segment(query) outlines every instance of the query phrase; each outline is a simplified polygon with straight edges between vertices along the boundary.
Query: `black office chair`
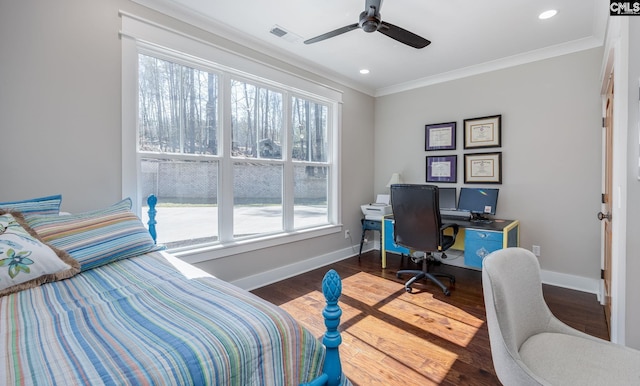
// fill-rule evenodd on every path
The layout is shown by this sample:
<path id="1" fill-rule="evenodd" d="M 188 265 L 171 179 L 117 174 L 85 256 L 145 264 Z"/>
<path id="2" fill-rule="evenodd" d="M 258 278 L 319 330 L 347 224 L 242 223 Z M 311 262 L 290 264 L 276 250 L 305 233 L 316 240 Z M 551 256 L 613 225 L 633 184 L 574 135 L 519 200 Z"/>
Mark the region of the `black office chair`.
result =
<path id="1" fill-rule="evenodd" d="M 438 187 L 433 185 L 393 184 L 391 188 L 391 201 L 394 220 L 394 239 L 395 243 L 411 250 L 424 252 L 422 259 L 422 270 L 401 270 L 396 273 L 398 278 L 405 274 L 414 274 L 415 276 L 405 283 L 405 290 L 411 294 L 413 282 L 426 278 L 430 280 L 441 288 L 446 296 L 450 296 L 450 290 L 436 277 L 444 277 L 450 280 L 452 286 L 455 282 L 455 276 L 443 273 L 432 273 L 428 271 L 429 266 L 436 261 L 432 253 L 445 251 L 453 245 L 459 229 L 458 224 L 442 224 L 439 206 L 439 196 Z M 446 235 L 442 232 L 448 228 L 453 229 L 453 235 Z M 445 253 L 442 258 L 446 258 Z"/>

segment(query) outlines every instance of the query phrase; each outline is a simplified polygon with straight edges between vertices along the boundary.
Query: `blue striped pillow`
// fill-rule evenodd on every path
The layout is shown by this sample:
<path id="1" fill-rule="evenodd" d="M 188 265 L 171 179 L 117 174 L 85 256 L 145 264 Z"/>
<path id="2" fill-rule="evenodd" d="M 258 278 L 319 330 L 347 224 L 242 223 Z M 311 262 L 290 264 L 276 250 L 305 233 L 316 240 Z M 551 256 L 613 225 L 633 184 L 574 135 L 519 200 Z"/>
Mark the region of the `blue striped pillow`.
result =
<path id="1" fill-rule="evenodd" d="M 156 245 L 145 227 L 137 216 L 130 211 L 132 201 L 128 198 L 107 208 L 99 210 L 62 216 L 36 215 L 25 216 L 27 222 L 32 229 L 47 243 L 65 251 L 79 262 L 83 271 L 118 260 L 128 258 L 163 248 Z"/>
<path id="2" fill-rule="evenodd" d="M 20 212 L 24 215 L 35 214 L 59 214 L 62 199 L 62 195 L 53 195 L 50 196 L 10 202 L 0 202 L 0 209 L 3 209 L 7 211 L 15 211 Z"/>

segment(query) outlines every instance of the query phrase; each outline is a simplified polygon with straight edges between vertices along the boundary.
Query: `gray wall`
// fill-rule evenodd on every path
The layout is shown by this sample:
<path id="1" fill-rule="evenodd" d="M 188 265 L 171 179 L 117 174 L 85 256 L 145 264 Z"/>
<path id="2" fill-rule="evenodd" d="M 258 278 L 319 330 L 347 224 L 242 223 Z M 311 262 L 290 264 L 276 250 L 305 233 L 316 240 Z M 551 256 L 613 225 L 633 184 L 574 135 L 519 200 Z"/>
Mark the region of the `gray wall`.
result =
<path id="1" fill-rule="evenodd" d="M 425 156 L 432 154 L 458 154 L 458 183 L 441 186 L 464 186 L 463 154 L 472 152 L 463 150 L 463 119 L 502 114 L 502 148 L 474 151 L 502 151 L 503 184 L 494 186 L 500 188 L 496 217 L 521 220 L 521 246 L 530 249 L 533 244 L 541 246 L 540 262 L 543 270 L 592 279 L 598 279 L 600 268 L 600 225 L 595 215 L 600 209 L 601 171 L 600 83 L 599 74 L 602 57 L 601 48 L 572 54 L 377 98 L 375 107 L 376 165 L 375 189 L 382 193 L 392 172 L 401 172 L 406 183 L 425 183 Z M 457 121 L 457 151 L 424 152 L 424 124 Z"/>
<path id="2" fill-rule="evenodd" d="M 373 188 L 373 98 L 310 73 L 301 71 L 288 63 L 280 62 L 125 0 L 68 0 L 48 1 L 34 0 L 14 1 L 2 0 L 0 8 L 0 141 L 3 145 L 0 154 L 0 179 L 0 201 L 40 196 L 59 193 L 63 195 L 62 209 L 73 213 L 111 205 L 121 198 L 121 102 L 121 51 L 119 10 L 135 14 L 264 61 L 343 91 L 342 171 L 343 223 L 357 235 L 360 224 L 359 203 L 370 201 Z M 295 242 L 257 252 L 239 254 L 201 264 L 203 268 L 226 280 L 234 280 L 339 250 L 351 251 L 351 243 L 339 232 L 307 242 Z"/>

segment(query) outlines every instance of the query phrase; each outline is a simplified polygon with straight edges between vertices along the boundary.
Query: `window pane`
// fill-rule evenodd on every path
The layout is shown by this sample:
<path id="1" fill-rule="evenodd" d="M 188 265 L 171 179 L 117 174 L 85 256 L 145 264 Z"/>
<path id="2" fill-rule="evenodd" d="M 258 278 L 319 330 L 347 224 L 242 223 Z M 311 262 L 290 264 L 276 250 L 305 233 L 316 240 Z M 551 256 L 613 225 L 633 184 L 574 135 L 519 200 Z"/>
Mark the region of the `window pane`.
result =
<path id="1" fill-rule="evenodd" d="M 274 159 L 282 159 L 283 97 L 282 93 L 241 81 L 231 80 L 232 139 L 232 154 L 236 157 Z"/>
<path id="2" fill-rule="evenodd" d="M 157 236 L 157 242 L 171 248 L 218 241 L 218 210 L 217 201 L 218 161 L 201 161 L 197 162 L 162 159 L 141 159 L 141 166 L 142 196 L 144 200 L 141 218 L 146 225 L 148 219 L 148 208 L 146 204 L 146 198 L 150 194 L 155 194 L 158 199 L 156 220 Z"/>
<path id="3" fill-rule="evenodd" d="M 139 55 L 139 149 L 143 151 L 218 155 L 217 133 L 218 129 L 218 75 L 144 55 Z"/>
<path id="4" fill-rule="evenodd" d="M 234 168 L 234 237 L 245 237 L 245 236 L 278 232 L 283 230 L 283 216 L 282 195 L 283 167 L 278 165 L 235 163 Z"/>
<path id="5" fill-rule="evenodd" d="M 328 107 L 311 101 L 293 97 L 292 100 L 292 159 L 302 161 L 327 162 L 328 157 L 327 153 L 328 145 L 327 131 L 328 111 Z"/>
<path id="6" fill-rule="evenodd" d="M 294 228 L 297 229 L 305 228 L 328 223 L 328 167 L 302 166 L 294 166 Z"/>

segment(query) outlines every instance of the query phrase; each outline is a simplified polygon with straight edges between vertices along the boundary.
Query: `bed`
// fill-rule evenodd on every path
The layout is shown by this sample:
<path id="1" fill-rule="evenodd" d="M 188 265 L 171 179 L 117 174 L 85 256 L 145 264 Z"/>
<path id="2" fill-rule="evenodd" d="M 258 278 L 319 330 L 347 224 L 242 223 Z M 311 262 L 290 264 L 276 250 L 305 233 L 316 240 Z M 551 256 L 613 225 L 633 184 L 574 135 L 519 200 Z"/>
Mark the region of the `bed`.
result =
<path id="1" fill-rule="evenodd" d="M 33 199 L 17 203 L 31 202 L 31 206 L 0 202 L 0 373 L 6 384 L 35 385 L 291 385 L 350 385 L 349 380 L 342 374 L 338 350 L 341 339 L 338 327 L 341 312 L 337 303 L 342 288 L 336 271 L 330 270 L 322 283 L 327 303 L 323 313 L 327 330 L 321 342 L 282 309 L 248 292 L 214 277 L 180 260 L 158 247 L 140 221 L 130 210 L 131 200 L 125 200 L 110 207 L 80 214 L 59 215 L 56 210 L 40 210 Z"/>

